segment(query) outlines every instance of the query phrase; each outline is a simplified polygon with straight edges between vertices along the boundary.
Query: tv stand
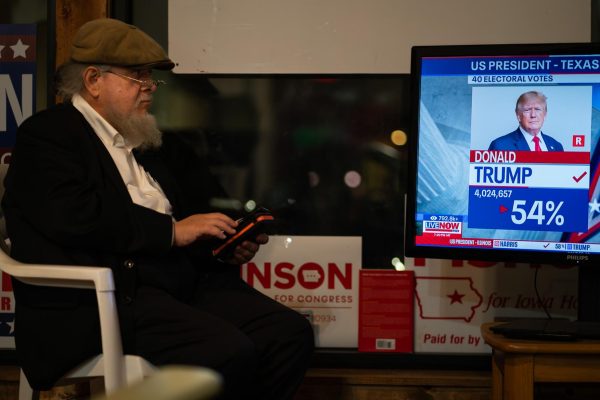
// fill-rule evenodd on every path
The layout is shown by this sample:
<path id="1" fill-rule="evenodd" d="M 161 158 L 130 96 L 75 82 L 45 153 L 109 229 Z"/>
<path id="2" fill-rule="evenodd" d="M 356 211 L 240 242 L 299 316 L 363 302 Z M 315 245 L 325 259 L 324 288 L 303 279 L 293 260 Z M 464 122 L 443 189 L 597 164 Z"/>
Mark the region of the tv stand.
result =
<path id="1" fill-rule="evenodd" d="M 590 340 L 600 340 L 600 322 L 590 321 L 573 321 L 565 319 L 545 319 L 517 319 L 504 323 L 500 323 L 496 324 L 490 328 L 494 333 L 513 339 L 548 341 L 563 341 Z"/>
<path id="2" fill-rule="evenodd" d="M 552 382 L 591 382 L 600 383 L 600 340 L 584 340 L 569 342 L 544 341 L 511 339 L 499 334 L 495 334 L 491 329 L 496 323 L 487 323 L 482 325 L 481 330 L 484 341 L 492 347 L 492 400 L 534 400 L 534 387 L 535 383 Z"/>

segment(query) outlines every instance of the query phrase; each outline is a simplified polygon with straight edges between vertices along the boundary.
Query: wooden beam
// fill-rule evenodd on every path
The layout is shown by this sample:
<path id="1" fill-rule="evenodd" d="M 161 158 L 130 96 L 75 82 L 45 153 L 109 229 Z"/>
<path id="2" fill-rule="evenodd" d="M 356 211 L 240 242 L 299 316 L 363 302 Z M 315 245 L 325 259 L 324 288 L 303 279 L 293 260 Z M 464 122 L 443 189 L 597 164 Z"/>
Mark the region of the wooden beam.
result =
<path id="1" fill-rule="evenodd" d="M 86 22 L 94 19 L 109 16 L 109 0 L 56 0 L 56 8 L 55 13 L 56 17 L 55 60 L 55 67 L 57 67 L 69 59 L 72 40 L 78 28 Z"/>

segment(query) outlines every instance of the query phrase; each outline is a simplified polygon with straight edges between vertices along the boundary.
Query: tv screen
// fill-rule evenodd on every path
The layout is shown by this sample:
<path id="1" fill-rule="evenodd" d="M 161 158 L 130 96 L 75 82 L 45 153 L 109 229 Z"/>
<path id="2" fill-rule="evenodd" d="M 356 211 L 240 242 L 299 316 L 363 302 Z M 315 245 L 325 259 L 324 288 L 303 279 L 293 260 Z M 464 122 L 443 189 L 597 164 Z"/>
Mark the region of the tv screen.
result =
<path id="1" fill-rule="evenodd" d="M 600 151 L 598 146 L 600 122 L 600 44 L 541 44 L 413 47 L 411 77 L 412 103 L 409 160 L 409 180 L 406 210 L 405 254 L 412 257 L 451 258 L 584 265 L 600 261 L 600 194 L 598 162 Z"/>

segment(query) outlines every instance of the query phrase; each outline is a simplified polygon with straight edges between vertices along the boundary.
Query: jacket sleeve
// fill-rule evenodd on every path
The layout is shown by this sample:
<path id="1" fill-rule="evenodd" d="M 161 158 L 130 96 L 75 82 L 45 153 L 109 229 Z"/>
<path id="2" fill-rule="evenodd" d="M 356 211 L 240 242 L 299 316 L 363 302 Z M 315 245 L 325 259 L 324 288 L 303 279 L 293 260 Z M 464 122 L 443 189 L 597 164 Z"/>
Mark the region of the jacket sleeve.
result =
<path id="1" fill-rule="evenodd" d="M 110 156 L 91 128 L 79 113 L 74 110 L 66 114 L 45 112 L 27 120 L 18 128 L 16 144 L 5 183 L 6 191 L 3 206 L 7 215 L 9 233 L 16 223 L 27 223 L 50 240 L 62 246 L 117 253 L 141 252 L 151 254 L 164 254 L 170 250 L 172 235 L 172 222 L 171 217 L 133 203 Z"/>

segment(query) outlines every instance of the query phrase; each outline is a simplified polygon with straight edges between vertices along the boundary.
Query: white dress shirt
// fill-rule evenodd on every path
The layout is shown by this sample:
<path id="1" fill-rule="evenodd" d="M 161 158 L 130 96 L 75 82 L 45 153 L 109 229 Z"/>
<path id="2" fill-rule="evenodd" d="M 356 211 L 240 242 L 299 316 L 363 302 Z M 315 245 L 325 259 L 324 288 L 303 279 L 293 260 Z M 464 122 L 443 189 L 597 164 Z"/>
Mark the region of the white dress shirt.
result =
<path id="1" fill-rule="evenodd" d="M 521 132 L 524 136 L 528 144 L 531 151 L 535 151 L 535 142 L 533 141 L 534 135 L 526 131 L 521 127 L 519 127 L 519 128 Z M 543 151 L 548 151 L 547 147 L 544 141 L 542 136 L 541 131 L 540 132 L 537 136 L 539 137 L 539 143 L 542 150 Z"/>
<path id="2" fill-rule="evenodd" d="M 133 147 L 127 143 L 124 137 L 101 116 L 97 111 L 92 108 L 82 96 L 75 94 L 72 99 L 73 106 L 82 113 L 84 117 L 91 126 L 106 148 L 116 165 L 123 180 L 126 185 L 133 202 L 137 204 L 165 214 L 172 215 L 172 207 L 159 184 L 146 172 L 142 166 L 137 163 L 132 153 Z"/>

